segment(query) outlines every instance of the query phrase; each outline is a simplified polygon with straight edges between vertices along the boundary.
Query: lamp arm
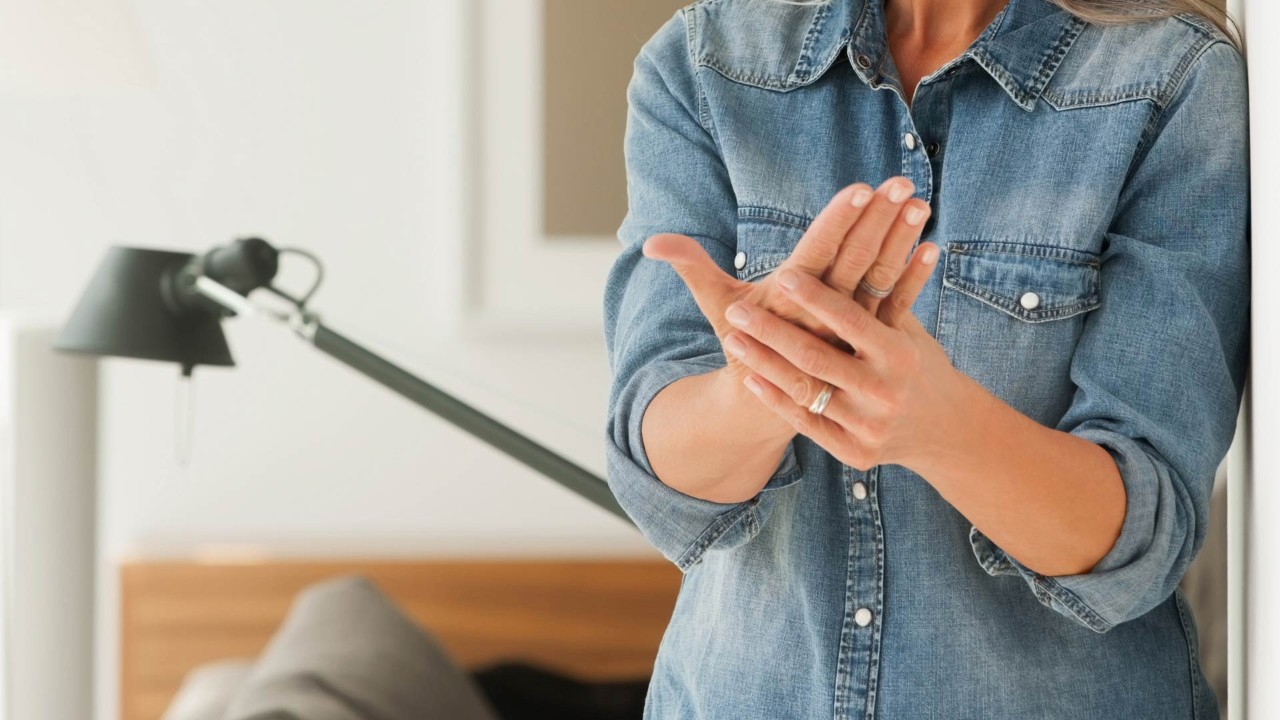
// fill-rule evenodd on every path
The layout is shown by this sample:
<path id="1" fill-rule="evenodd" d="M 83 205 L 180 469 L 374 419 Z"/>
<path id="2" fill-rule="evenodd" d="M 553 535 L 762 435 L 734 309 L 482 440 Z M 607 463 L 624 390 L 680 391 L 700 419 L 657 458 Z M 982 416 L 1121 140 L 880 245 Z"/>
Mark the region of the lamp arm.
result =
<path id="1" fill-rule="evenodd" d="M 302 337 L 309 340 L 317 349 L 425 409 L 433 413 L 546 476 L 611 513 L 630 522 L 603 479 L 577 464 L 402 368 L 322 323 L 311 314 L 301 318 L 302 324 L 294 324 Z"/>
<path id="2" fill-rule="evenodd" d="M 317 315 L 300 307 L 289 314 L 268 310 L 251 302 L 242 294 L 207 276 L 197 274 L 190 285 L 194 293 L 237 315 L 266 315 L 290 325 L 298 335 L 324 353 L 425 409 L 471 434 L 620 518 L 632 522 L 616 500 L 604 479 L 390 361 L 322 323 Z"/>

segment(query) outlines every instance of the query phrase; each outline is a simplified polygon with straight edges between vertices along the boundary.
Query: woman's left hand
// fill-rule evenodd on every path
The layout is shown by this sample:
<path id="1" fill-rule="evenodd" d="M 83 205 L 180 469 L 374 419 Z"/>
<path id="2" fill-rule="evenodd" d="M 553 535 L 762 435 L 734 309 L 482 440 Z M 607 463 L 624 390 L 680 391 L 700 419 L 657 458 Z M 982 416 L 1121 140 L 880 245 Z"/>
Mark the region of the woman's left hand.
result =
<path id="1" fill-rule="evenodd" d="M 751 370 L 742 381 L 766 405 L 845 464 L 863 471 L 888 462 L 908 467 L 945 453 L 945 434 L 963 406 L 967 378 L 954 368 L 942 347 L 918 322 L 909 309 L 931 274 L 939 253 L 936 244 L 922 243 L 888 299 L 874 315 L 852 299 L 831 288 L 815 277 L 787 270 L 779 271 L 778 284 L 793 300 L 857 350 L 849 353 L 756 305 L 741 300 L 726 309 L 726 318 L 738 329 L 725 338 L 725 348 Z M 822 415 L 807 410 L 826 382 L 833 386 L 832 395 Z"/>

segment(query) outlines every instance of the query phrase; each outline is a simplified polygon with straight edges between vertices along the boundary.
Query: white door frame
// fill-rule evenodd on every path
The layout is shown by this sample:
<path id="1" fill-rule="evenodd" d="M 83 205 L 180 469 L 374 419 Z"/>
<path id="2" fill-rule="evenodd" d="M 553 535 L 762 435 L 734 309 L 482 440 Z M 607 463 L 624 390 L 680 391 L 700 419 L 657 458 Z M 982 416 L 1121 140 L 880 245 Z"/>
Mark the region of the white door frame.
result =
<path id="1" fill-rule="evenodd" d="M 1275 561 L 1280 545 L 1280 487 L 1274 480 L 1280 472 L 1280 374 L 1272 370 L 1280 367 L 1280 286 L 1270 281 L 1280 270 L 1280 247 L 1273 240 L 1280 231 L 1280 137 L 1274 130 L 1280 120 L 1280 83 L 1274 69 L 1280 62 L 1280 4 L 1275 0 L 1238 0 L 1232 3 L 1246 29 L 1250 92 L 1252 207 L 1252 319 L 1250 379 L 1240 428 L 1228 471 L 1243 482 L 1230 481 L 1229 553 L 1230 718 L 1238 720 L 1280 717 L 1280 564 Z"/>

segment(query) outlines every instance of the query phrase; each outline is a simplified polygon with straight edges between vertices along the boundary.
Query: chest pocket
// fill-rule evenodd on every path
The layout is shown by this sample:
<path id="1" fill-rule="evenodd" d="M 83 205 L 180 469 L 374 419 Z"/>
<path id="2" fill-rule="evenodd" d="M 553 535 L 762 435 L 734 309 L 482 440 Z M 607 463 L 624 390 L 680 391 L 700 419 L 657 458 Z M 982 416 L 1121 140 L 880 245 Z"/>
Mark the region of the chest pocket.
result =
<path id="1" fill-rule="evenodd" d="M 801 217 L 768 208 L 752 207 L 740 207 L 738 213 L 737 236 L 737 248 L 733 263 L 738 280 L 751 281 L 764 277 L 790 256 L 807 228 L 809 221 Z"/>
<path id="2" fill-rule="evenodd" d="M 1044 424 L 1054 425 L 1068 406 L 1074 391 L 1069 374 L 1071 360 L 1088 312 L 1100 307 L 1100 264 L 1095 254 L 1059 246 L 996 242 L 957 242 L 948 244 L 944 266 L 936 336 L 957 367 L 1006 402 Z"/>

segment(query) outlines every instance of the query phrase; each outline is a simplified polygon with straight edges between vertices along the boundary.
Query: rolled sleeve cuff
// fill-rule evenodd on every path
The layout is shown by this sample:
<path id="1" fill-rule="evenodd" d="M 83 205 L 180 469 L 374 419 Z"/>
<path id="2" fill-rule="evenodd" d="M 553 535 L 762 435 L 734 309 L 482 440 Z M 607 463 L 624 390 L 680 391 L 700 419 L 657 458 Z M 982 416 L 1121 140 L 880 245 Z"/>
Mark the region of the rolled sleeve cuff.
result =
<path id="1" fill-rule="evenodd" d="M 1095 427 L 1081 427 L 1071 433 L 1100 445 L 1110 453 L 1117 464 L 1126 492 L 1126 511 L 1120 534 L 1111 549 L 1088 573 L 1059 576 L 1046 576 L 1029 569 L 1007 554 L 975 527 L 971 527 L 969 537 L 976 560 L 990 576 L 1017 575 L 1024 580 L 1041 603 L 1099 633 L 1106 632 L 1117 624 L 1142 615 L 1165 598 L 1161 588 L 1176 585 L 1171 564 L 1179 553 L 1178 538 L 1187 535 L 1177 527 L 1178 513 L 1169 506 L 1174 490 L 1167 471 L 1141 443 L 1114 431 Z"/>
<path id="2" fill-rule="evenodd" d="M 756 535 L 767 514 L 769 492 L 762 492 L 748 500 L 736 503 L 717 503 L 683 493 L 662 482 L 653 471 L 643 446 L 640 423 L 650 402 L 666 386 L 682 378 L 715 370 L 724 365 L 714 357 L 687 360 L 654 362 L 637 371 L 622 393 L 610 418 L 606 457 L 608 483 L 619 503 L 647 539 L 665 557 L 684 571 L 697 564 L 709 549 L 736 547 Z M 789 443 L 776 469 L 765 490 L 797 480 L 801 473 L 793 445 Z"/>

